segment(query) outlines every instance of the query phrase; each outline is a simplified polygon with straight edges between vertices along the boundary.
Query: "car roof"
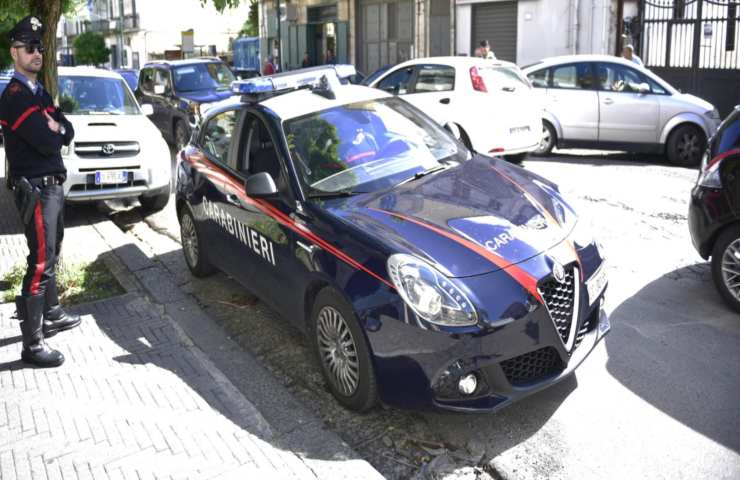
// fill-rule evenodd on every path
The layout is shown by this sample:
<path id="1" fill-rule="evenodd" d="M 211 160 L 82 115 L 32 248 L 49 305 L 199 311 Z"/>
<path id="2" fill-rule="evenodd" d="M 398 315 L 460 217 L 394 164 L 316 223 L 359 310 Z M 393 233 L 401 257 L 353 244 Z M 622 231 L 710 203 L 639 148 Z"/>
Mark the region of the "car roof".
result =
<path id="1" fill-rule="evenodd" d="M 610 62 L 634 67 L 638 65 L 624 58 L 610 55 L 596 54 L 581 54 L 577 55 L 568 55 L 552 57 L 547 58 L 523 68 L 523 71 L 529 72 L 530 71 L 555 65 L 579 62 Z"/>
<path id="2" fill-rule="evenodd" d="M 146 63 L 143 67 L 160 66 L 177 66 L 198 64 L 209 63 L 223 63 L 222 60 L 216 57 L 199 57 L 195 58 L 180 60 L 164 60 Z"/>
<path id="3" fill-rule="evenodd" d="M 58 76 L 82 76 L 106 78 L 122 79 L 121 75 L 114 71 L 88 66 L 77 66 L 73 67 L 58 67 Z"/>
<path id="4" fill-rule="evenodd" d="M 305 88 L 272 96 L 256 103 L 261 107 L 272 112 L 283 121 L 299 117 L 316 112 L 352 103 L 392 97 L 392 95 L 377 89 L 363 86 L 350 84 L 342 85 L 334 89 L 337 98 L 331 99 Z M 213 104 L 208 111 L 208 117 L 227 109 L 239 106 L 247 107 L 251 103 L 242 101 L 240 95 L 236 94 L 229 98 Z"/>
<path id="5" fill-rule="evenodd" d="M 424 64 L 438 64 L 447 65 L 455 67 L 468 68 L 474 66 L 497 66 L 516 67 L 515 64 L 507 61 L 495 59 L 486 59 L 477 57 L 463 56 L 438 56 L 436 57 L 429 57 L 417 58 L 400 63 L 392 68 Z"/>

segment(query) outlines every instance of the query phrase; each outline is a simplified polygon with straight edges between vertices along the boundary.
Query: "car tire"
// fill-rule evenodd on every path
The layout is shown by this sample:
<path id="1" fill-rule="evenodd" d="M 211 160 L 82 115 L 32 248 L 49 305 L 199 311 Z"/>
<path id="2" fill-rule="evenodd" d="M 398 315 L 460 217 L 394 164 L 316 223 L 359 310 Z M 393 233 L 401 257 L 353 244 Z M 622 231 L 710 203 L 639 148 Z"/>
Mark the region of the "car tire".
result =
<path id="1" fill-rule="evenodd" d="M 717 288 L 724 299 L 731 308 L 740 313 L 740 225 L 736 225 L 726 230 L 720 235 L 715 243 L 712 253 L 712 273 L 713 279 Z"/>
<path id="2" fill-rule="evenodd" d="M 173 133 L 174 143 L 176 148 L 178 152 L 184 148 L 188 144 L 190 135 L 187 127 L 183 121 L 178 119 L 175 122 L 173 129 Z"/>
<path id="3" fill-rule="evenodd" d="M 160 211 L 168 204 L 170 196 L 170 191 L 169 186 L 156 194 L 152 195 L 143 195 L 139 197 L 139 200 L 143 210 L 148 213 L 152 213 Z"/>
<path id="4" fill-rule="evenodd" d="M 311 341 L 325 379 L 331 392 L 340 403 L 349 409 L 360 412 L 369 410 L 378 402 L 377 385 L 368 345 L 361 327 L 352 308 L 338 291 L 328 286 L 320 291 L 313 306 L 310 321 Z"/>
<path id="5" fill-rule="evenodd" d="M 666 147 L 666 152 L 669 162 L 677 166 L 686 167 L 694 167 L 699 165 L 706 146 L 706 139 L 702 130 L 698 126 L 686 124 L 680 126 L 670 133 Z"/>
<path id="6" fill-rule="evenodd" d="M 553 126 L 548 122 L 543 120 L 542 137 L 538 146 L 536 150 L 533 151 L 533 154 L 539 156 L 549 155 L 551 153 L 557 142 L 557 135 Z"/>
<path id="7" fill-rule="evenodd" d="M 216 268 L 211 264 L 205 252 L 201 247 L 203 244 L 201 240 L 202 236 L 198 228 L 190 208 L 186 205 L 181 209 L 179 218 L 181 239 L 181 243 L 186 263 L 192 274 L 197 277 L 205 277 L 217 272 Z"/>
<path id="8" fill-rule="evenodd" d="M 519 165 L 526 159 L 527 155 L 526 151 L 525 153 L 514 154 L 510 155 L 505 155 L 504 158 L 507 161 L 511 163 Z"/>

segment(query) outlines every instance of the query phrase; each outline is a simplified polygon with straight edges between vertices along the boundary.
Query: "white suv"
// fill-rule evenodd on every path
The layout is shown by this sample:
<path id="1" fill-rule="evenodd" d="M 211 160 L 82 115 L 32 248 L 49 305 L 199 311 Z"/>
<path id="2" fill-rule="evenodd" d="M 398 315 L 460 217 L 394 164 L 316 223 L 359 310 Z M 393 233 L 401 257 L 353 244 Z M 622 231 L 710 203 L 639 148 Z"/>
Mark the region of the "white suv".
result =
<path id="1" fill-rule="evenodd" d="M 707 139 L 714 134 L 720 123 L 719 113 L 711 104 L 695 96 L 681 93 L 649 70 L 621 58 L 603 55 L 575 55 L 547 59 L 522 69 L 545 102 L 542 141 L 537 153 L 546 154 L 554 147 L 596 148 L 600 149 L 665 154 L 672 163 L 682 166 L 698 166 L 705 148 Z"/>
<path id="2" fill-rule="evenodd" d="M 488 155 L 502 155 L 516 162 L 538 147 L 541 136 L 541 120 L 543 107 L 539 98 L 532 95 L 532 87 L 517 66 L 509 62 L 467 57 L 430 57 L 407 61 L 389 69 L 368 85 L 399 96 L 421 110 L 441 125 L 454 127 L 460 130 L 461 139 L 469 149 Z"/>
<path id="3" fill-rule="evenodd" d="M 169 149 L 161 134 L 147 116 L 152 114 L 151 106 L 140 107 L 123 78 L 118 74 L 110 71 L 88 67 L 59 67 L 58 75 L 60 107 L 75 128 L 75 138 L 71 145 L 63 148 L 62 153 L 67 172 L 67 179 L 64 185 L 66 202 L 80 202 L 129 197 L 138 197 L 143 207 L 148 210 L 161 210 L 167 203 L 170 195 L 171 161 Z"/>

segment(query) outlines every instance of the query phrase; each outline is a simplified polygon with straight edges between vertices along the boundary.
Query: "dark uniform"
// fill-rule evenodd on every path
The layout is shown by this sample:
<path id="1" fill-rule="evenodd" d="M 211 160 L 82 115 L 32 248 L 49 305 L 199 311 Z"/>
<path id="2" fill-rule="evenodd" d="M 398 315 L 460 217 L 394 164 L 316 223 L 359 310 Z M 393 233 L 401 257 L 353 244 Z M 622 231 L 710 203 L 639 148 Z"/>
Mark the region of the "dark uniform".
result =
<path id="1" fill-rule="evenodd" d="M 23 337 L 22 360 L 41 366 L 58 366 L 64 361 L 63 355 L 45 344 L 44 337 L 76 326 L 81 322 L 79 317 L 66 314 L 59 304 L 55 276 L 55 268 L 64 232 L 63 208 L 64 204 L 63 183 L 67 174 L 61 156 L 61 146 L 70 144 L 75 134 L 72 125 L 54 105 L 51 97 L 39 83 L 34 84 L 17 71 L 0 98 L 0 121 L 3 131 L 9 170 L 7 174 L 24 227 L 29 249 L 28 262 L 21 295 L 15 299 Z M 40 49 L 44 27 L 37 18 L 30 16 L 20 21 L 10 32 L 11 45 L 22 45 L 30 55 L 34 49 Z M 57 133 L 50 129 L 45 112 L 61 125 Z"/>

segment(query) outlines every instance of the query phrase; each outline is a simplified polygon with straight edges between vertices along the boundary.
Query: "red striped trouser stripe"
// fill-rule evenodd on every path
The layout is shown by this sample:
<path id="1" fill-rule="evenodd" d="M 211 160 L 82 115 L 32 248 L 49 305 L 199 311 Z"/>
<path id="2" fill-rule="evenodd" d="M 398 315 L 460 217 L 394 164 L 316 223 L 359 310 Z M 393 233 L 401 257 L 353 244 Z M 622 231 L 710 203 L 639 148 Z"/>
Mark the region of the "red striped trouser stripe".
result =
<path id="1" fill-rule="evenodd" d="M 45 232 L 41 205 L 41 201 L 38 201 L 35 208 L 34 214 L 34 218 L 37 241 L 37 258 L 35 271 L 31 281 L 30 290 L 31 295 L 36 295 L 38 292 L 40 280 L 46 266 L 46 245 Z"/>

